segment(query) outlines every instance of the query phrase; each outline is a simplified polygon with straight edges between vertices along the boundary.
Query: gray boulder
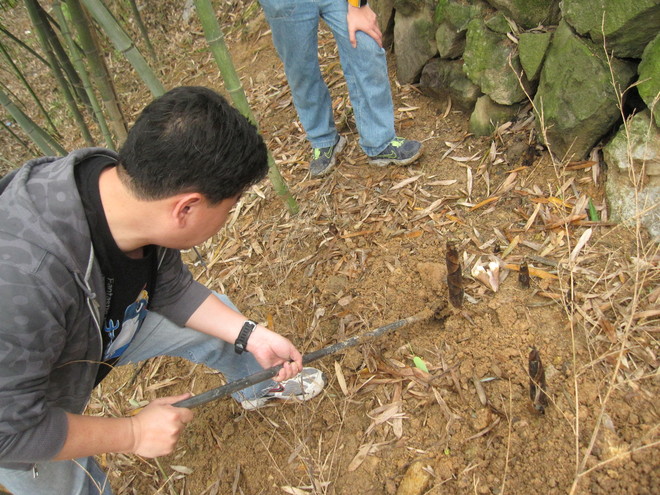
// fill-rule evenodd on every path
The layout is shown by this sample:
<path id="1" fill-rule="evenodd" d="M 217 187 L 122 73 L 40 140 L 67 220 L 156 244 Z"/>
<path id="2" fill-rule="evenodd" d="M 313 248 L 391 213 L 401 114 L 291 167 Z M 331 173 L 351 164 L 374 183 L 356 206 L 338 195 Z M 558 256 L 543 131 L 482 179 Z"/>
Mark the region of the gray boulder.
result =
<path id="1" fill-rule="evenodd" d="M 567 23 L 562 21 L 555 32 L 541 73 L 539 86 L 534 99 L 539 135 L 547 138 L 546 143 L 555 156 L 580 159 L 586 156 L 589 151 L 620 117 L 618 102 L 611 78 L 610 69 L 602 48 L 576 35 Z M 611 59 L 612 69 L 618 88 L 626 88 L 635 73 L 630 65 L 616 59 Z"/>
<path id="2" fill-rule="evenodd" d="M 433 20 L 433 11 L 430 6 L 423 4 L 419 10 L 406 15 L 397 9 L 395 14 L 394 35 L 394 48 L 396 55 L 397 79 L 404 84 L 412 83 L 417 81 L 425 64 L 438 53 L 435 38 L 436 29 Z"/>
<path id="3" fill-rule="evenodd" d="M 562 7 L 563 19 L 567 22 L 580 34 L 589 36 L 595 43 L 602 44 L 604 35 L 608 49 L 612 51 L 615 56 L 625 58 L 639 58 L 647 44 L 657 35 L 660 24 L 660 0 L 562 0 Z"/>
<path id="4" fill-rule="evenodd" d="M 377 16 L 378 25 L 383 35 L 383 45 L 386 49 L 390 47 L 393 41 L 394 6 L 396 0 L 369 0 L 369 5 Z"/>
<path id="5" fill-rule="evenodd" d="M 472 111 L 477 100 L 481 93 L 480 89 L 469 80 L 463 71 L 463 60 L 446 60 L 438 58 L 434 58 L 425 65 L 420 80 L 420 88 L 425 94 L 440 99 L 448 97 L 451 98 L 452 105 L 468 113 Z"/>
<path id="6" fill-rule="evenodd" d="M 641 62 L 638 67 L 638 76 L 639 84 L 637 88 L 640 95 L 648 107 L 652 112 L 655 124 L 660 127 L 660 104 L 658 101 L 660 98 L 660 33 L 653 41 L 648 44 L 643 53 Z"/>
<path id="7" fill-rule="evenodd" d="M 527 97 L 516 74 L 522 74 L 521 68 L 516 46 L 507 36 L 490 30 L 482 19 L 473 19 L 468 25 L 465 51 L 463 55 L 465 72 L 472 82 L 481 88 L 482 92 L 488 95 L 495 102 L 504 105 L 508 105 L 522 101 Z M 523 86 L 529 89 L 529 83 L 523 73 L 522 80 Z"/>
<path id="8" fill-rule="evenodd" d="M 474 110 L 471 115 L 469 123 L 469 128 L 470 132 L 478 136 L 486 136 L 492 134 L 495 129 L 500 125 L 513 119 L 519 111 L 522 105 L 518 104 L 510 105 L 501 105 L 495 102 L 485 94 L 477 100 Z"/>
<path id="9" fill-rule="evenodd" d="M 622 125 L 612 141 L 603 148 L 604 159 L 608 167 L 608 176 L 606 184 L 606 190 L 611 219 L 615 221 L 634 223 L 635 219 L 641 215 L 641 221 L 656 241 L 660 241 L 660 132 L 651 120 L 649 112 L 645 111 L 630 119 L 626 127 Z"/>
<path id="10" fill-rule="evenodd" d="M 535 27 L 539 25 L 549 25 L 556 24 L 559 20 L 560 9 L 559 8 L 559 0 L 487 0 L 491 5 L 505 14 L 519 25 L 527 29 Z"/>
<path id="11" fill-rule="evenodd" d="M 460 57 L 463 53 L 465 46 L 465 31 L 461 31 L 456 28 L 449 22 L 444 22 L 438 26 L 435 35 L 436 43 L 439 55 L 443 58 L 452 59 Z"/>

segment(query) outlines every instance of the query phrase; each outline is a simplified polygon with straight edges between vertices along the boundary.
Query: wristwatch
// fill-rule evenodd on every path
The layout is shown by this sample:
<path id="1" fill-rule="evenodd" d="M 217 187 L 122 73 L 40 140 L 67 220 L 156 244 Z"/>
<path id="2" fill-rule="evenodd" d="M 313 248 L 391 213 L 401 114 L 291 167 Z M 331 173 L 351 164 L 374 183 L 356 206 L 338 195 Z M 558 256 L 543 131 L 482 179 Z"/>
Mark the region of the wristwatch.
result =
<path id="1" fill-rule="evenodd" d="M 368 4 L 367 0 L 348 0 L 349 4 L 355 7 L 359 7 L 360 8 L 367 5 Z"/>
<path id="2" fill-rule="evenodd" d="M 234 344 L 234 349 L 236 353 L 240 355 L 244 352 L 247 352 L 247 348 L 246 350 L 248 340 L 251 334 L 258 324 L 253 321 L 247 320 L 243 325 L 236 340 Z"/>

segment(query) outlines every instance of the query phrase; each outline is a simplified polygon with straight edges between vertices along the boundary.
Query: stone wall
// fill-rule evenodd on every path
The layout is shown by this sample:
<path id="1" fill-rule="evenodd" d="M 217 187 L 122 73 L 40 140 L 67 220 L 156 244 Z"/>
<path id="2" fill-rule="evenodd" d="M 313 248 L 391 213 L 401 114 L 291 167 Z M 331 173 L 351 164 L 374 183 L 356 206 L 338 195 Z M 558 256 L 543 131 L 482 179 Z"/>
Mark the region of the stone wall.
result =
<path id="1" fill-rule="evenodd" d="M 656 108 L 660 86 L 660 0 L 370 0 L 370 4 L 377 13 L 386 39 L 394 51 L 398 78 L 401 83 L 413 83 L 430 96 L 442 99 L 451 98 L 452 105 L 470 115 L 470 131 L 477 135 L 490 135 L 498 125 L 514 118 L 521 108 L 533 103 L 538 139 L 561 161 L 585 159 L 595 146 L 604 146 L 619 132 L 626 132 L 627 140 L 645 148 L 641 162 L 631 158 L 631 153 L 605 153 L 606 160 L 623 159 L 626 163 L 607 163 L 620 171 L 641 165 L 637 175 L 648 177 L 633 187 L 644 187 L 646 196 L 658 215 L 660 152 L 656 152 L 660 122 L 660 104 Z M 622 127 L 622 108 L 627 102 L 647 125 L 642 135 L 631 137 L 630 132 L 642 132 L 643 124 L 630 122 Z M 630 214 L 613 207 L 612 216 L 626 218 Z M 655 238 L 660 237 L 660 221 L 655 221 Z"/>

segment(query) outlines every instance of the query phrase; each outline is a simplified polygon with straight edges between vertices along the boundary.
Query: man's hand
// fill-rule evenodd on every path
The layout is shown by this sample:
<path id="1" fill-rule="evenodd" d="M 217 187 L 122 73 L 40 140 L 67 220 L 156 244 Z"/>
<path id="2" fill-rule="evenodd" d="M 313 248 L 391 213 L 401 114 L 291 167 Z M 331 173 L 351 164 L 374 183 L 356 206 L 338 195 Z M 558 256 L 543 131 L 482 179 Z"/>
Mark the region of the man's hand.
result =
<path id="1" fill-rule="evenodd" d="M 348 5 L 348 10 L 347 19 L 349 38 L 352 46 L 356 49 L 357 45 L 356 32 L 361 31 L 372 37 L 382 49 L 382 34 L 377 23 L 377 16 L 368 5 L 361 7 L 355 7 L 351 5 Z"/>
<path id="2" fill-rule="evenodd" d="M 302 370 L 302 356 L 292 343 L 284 337 L 268 329 L 261 325 L 257 325 L 249 337 L 246 350 L 251 353 L 262 367 L 267 368 L 282 364 L 283 368 L 274 379 L 280 381 L 292 378 Z M 215 294 L 210 294 L 207 298 L 190 317 L 186 326 L 223 340 L 231 344 L 235 342 L 246 317 L 225 304 Z"/>
<path id="3" fill-rule="evenodd" d="M 266 368 L 282 364 L 283 368 L 274 379 L 276 381 L 282 381 L 293 377 L 302 370 L 302 355 L 288 339 L 258 324 L 248 341 L 247 349 L 255 358 L 260 365 Z"/>
<path id="4" fill-rule="evenodd" d="M 135 416 L 130 418 L 133 435 L 133 445 L 132 452 L 145 457 L 151 458 L 169 454 L 173 452 L 180 435 L 186 424 L 192 420 L 194 414 L 190 409 L 175 407 L 170 404 L 192 397 L 190 393 L 179 396 L 160 398 L 151 402 Z"/>

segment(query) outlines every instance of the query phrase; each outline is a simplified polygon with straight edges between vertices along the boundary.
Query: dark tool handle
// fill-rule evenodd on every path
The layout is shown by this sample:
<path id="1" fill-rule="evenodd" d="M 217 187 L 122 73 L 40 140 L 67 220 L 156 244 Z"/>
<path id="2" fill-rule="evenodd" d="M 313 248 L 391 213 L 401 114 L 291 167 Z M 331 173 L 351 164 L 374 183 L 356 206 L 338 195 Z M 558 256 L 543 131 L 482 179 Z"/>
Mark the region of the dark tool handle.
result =
<path id="1" fill-rule="evenodd" d="M 427 319 L 434 313 L 430 310 L 426 309 L 414 315 L 383 326 L 369 332 L 359 335 L 312 352 L 303 356 L 303 364 L 307 364 L 319 359 L 365 342 L 370 339 L 376 338 L 386 333 L 402 327 L 411 323 Z M 276 376 L 283 366 L 277 365 L 208 391 L 172 404 L 176 407 L 190 408 L 199 406 L 259 383 Z"/>

